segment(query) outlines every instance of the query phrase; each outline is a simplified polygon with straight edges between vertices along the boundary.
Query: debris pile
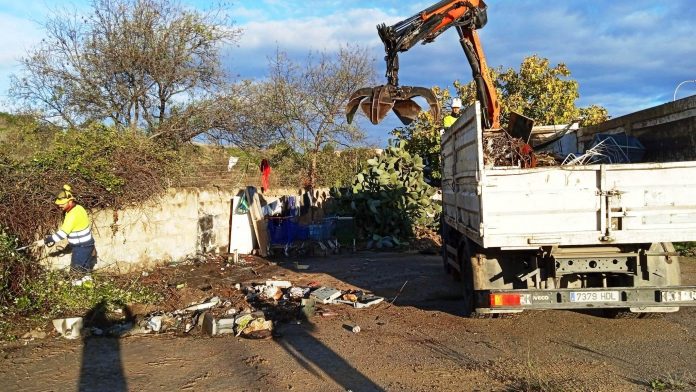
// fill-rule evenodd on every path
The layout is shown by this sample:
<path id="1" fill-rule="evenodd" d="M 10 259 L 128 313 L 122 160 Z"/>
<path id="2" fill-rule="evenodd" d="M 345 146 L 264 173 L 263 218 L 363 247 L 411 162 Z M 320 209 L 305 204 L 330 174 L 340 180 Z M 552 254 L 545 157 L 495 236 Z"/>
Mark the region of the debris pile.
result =
<path id="1" fill-rule="evenodd" d="M 423 254 L 438 254 L 442 245 L 442 239 L 439 233 L 432 229 L 427 227 L 418 226 L 414 228 L 414 239 L 412 243 L 413 248 Z"/>
<path id="2" fill-rule="evenodd" d="M 504 131 L 485 132 L 483 141 L 484 157 L 484 165 L 489 166 L 508 166 L 526 168 L 545 166 L 557 166 L 559 163 L 553 154 L 546 152 L 541 152 L 535 153 L 530 145 L 526 143 L 523 139 L 514 137 Z"/>
<path id="3" fill-rule="evenodd" d="M 314 281 L 305 286 L 293 285 L 290 281 L 272 279 L 264 282 L 244 285 L 238 283 L 228 290 L 218 290 L 216 295 L 173 311 L 156 310 L 103 328 L 90 324 L 87 318 L 84 322 L 92 335 L 102 335 L 120 337 L 135 335 L 171 333 L 180 336 L 185 336 L 204 333 L 210 336 L 229 335 L 253 339 L 267 339 L 275 336 L 276 324 L 286 322 L 300 322 L 314 316 L 316 311 L 316 305 L 347 304 L 355 308 L 366 308 L 382 302 L 384 298 L 357 290 L 340 290 L 320 285 Z M 62 336 L 69 339 L 82 337 L 83 319 L 79 318 L 57 319 L 53 323 L 57 332 Z M 328 317 L 337 314 L 320 308 L 319 313 L 323 316 Z M 180 290 L 186 290 L 185 286 Z"/>

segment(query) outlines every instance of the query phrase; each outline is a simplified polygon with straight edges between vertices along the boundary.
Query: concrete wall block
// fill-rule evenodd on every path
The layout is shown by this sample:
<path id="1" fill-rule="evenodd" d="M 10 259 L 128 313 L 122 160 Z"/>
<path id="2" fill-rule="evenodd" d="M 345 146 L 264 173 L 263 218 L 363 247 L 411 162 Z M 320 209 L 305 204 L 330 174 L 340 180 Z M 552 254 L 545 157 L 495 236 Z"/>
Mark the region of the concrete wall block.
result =
<path id="1" fill-rule="evenodd" d="M 137 207 L 132 207 L 117 211 L 109 210 L 94 211 L 92 215 L 94 235 L 99 257 L 96 268 L 107 267 L 116 271 L 127 272 L 171 261 L 178 261 L 202 251 L 206 252 L 227 248 L 229 240 L 228 236 L 231 200 L 238 190 L 224 191 L 207 189 L 171 188 L 162 196 Z M 48 258 L 48 264 L 55 268 L 63 268 L 70 265 L 70 253 L 62 256 Z M 117 219 L 114 225 L 114 214 Z"/>

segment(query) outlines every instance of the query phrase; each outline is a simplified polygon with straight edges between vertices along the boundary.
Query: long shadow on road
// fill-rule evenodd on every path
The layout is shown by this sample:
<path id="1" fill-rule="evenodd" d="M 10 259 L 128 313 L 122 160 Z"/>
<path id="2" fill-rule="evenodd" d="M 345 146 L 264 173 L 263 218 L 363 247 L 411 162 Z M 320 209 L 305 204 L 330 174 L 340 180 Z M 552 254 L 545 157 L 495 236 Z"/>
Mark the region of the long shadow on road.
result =
<path id="1" fill-rule="evenodd" d="M 118 338 L 96 337 L 88 336 L 84 338 L 78 391 L 83 392 L 99 391 L 108 392 L 126 392 L 128 388 L 122 364 L 120 342 Z M 86 325 L 99 325 L 103 327 L 109 324 L 105 316 L 106 306 L 104 302 L 94 306 L 84 317 Z"/>
<path id="2" fill-rule="evenodd" d="M 394 306 L 412 306 L 419 309 L 444 312 L 457 316 L 463 316 L 460 284 L 444 272 L 441 256 L 425 255 L 414 253 L 388 253 L 360 252 L 355 254 L 332 256 L 336 259 L 329 262 L 321 258 L 304 259 L 302 263 L 309 264 L 311 273 L 324 273 L 346 283 L 369 291 L 390 301 L 395 299 Z"/>
<path id="3" fill-rule="evenodd" d="M 302 366 L 305 370 L 319 379 L 327 382 L 325 375 L 346 390 L 359 391 L 375 391 L 380 392 L 384 390 L 359 371 L 348 362 L 312 335 L 315 328 L 310 322 L 301 326 L 285 325 L 282 338 L 276 340 L 279 345 Z"/>

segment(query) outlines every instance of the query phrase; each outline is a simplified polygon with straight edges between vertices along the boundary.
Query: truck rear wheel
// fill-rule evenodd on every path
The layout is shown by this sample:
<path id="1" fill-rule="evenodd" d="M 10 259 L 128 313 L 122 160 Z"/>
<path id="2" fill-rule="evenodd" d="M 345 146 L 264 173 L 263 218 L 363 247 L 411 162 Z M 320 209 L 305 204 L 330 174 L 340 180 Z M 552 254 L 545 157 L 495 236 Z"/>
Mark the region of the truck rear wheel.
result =
<path id="1" fill-rule="evenodd" d="M 468 240 L 465 237 L 460 243 L 458 247 L 457 261 L 460 269 L 459 275 L 461 287 L 461 292 L 463 300 L 463 304 L 462 305 L 465 316 L 469 316 L 474 313 L 474 291 L 473 272 L 471 264 L 471 258 L 472 256 L 471 247 Z"/>

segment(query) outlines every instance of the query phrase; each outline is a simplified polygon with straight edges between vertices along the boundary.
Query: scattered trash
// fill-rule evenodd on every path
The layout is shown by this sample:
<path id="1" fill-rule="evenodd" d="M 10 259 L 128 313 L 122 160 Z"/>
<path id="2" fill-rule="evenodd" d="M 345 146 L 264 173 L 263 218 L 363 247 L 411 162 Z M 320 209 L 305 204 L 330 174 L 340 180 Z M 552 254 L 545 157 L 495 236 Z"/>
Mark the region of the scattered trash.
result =
<path id="1" fill-rule="evenodd" d="M 337 300 L 334 302 L 348 304 L 356 308 L 366 308 L 375 305 L 384 301 L 384 297 L 372 296 L 360 296 L 355 301 L 349 300 Z"/>
<path id="2" fill-rule="evenodd" d="M 219 303 L 220 303 L 220 298 L 216 296 L 216 297 L 211 298 L 208 302 L 206 302 L 199 304 L 190 306 L 184 309 L 184 311 L 193 311 L 204 310 L 209 309 L 215 306 Z"/>
<path id="3" fill-rule="evenodd" d="M 146 277 L 150 276 L 148 275 L 150 274 L 146 271 L 142 271 L 141 276 Z"/>
<path id="4" fill-rule="evenodd" d="M 320 313 L 322 317 L 333 317 L 338 315 L 338 313 L 330 311 L 321 311 Z"/>
<path id="5" fill-rule="evenodd" d="M 316 301 L 312 298 L 308 298 L 310 299 L 302 299 L 301 302 L 301 311 L 305 318 L 309 319 L 315 315 L 316 306 Z"/>
<path id="6" fill-rule="evenodd" d="M 67 339 L 78 339 L 81 335 L 81 330 L 83 326 L 83 317 L 74 317 L 72 318 L 54 319 L 52 323 L 57 332 L 63 337 Z"/>
<path id="7" fill-rule="evenodd" d="M 225 334 L 235 334 L 235 316 L 216 319 L 211 313 L 206 313 L 203 318 L 203 322 L 202 327 L 204 332 L 209 335 L 213 336 Z"/>
<path id="8" fill-rule="evenodd" d="M 291 299 L 301 299 L 305 297 L 310 290 L 309 288 L 295 287 L 291 287 L 288 293 Z"/>
<path id="9" fill-rule="evenodd" d="M 270 320 L 266 320 L 263 318 L 257 318 L 246 324 L 245 328 L 241 331 L 241 335 L 244 337 L 256 339 L 263 339 L 272 337 L 273 322 Z"/>
<path id="10" fill-rule="evenodd" d="M 78 287 L 80 286 L 88 288 L 92 288 L 93 286 L 93 281 L 91 276 L 90 275 L 86 275 L 82 277 L 82 278 L 74 280 L 70 283 L 74 286 Z"/>
<path id="11" fill-rule="evenodd" d="M 292 287 L 292 283 L 288 281 L 268 280 L 270 281 L 266 281 L 266 286 L 273 287 L 284 288 L 288 288 Z"/>
<path id="12" fill-rule="evenodd" d="M 147 325 L 151 330 L 155 332 L 159 332 L 162 328 L 162 316 L 154 316 L 149 319 Z"/>
<path id="13" fill-rule="evenodd" d="M 297 270 L 307 270 L 309 269 L 309 265 L 304 264 L 300 264 L 296 262 L 295 261 L 294 266 Z"/>
<path id="14" fill-rule="evenodd" d="M 283 295 L 283 294 L 282 290 L 278 287 L 270 286 L 264 288 L 261 294 L 261 299 L 272 300 L 270 299 L 277 301 L 281 299 Z"/>
<path id="15" fill-rule="evenodd" d="M 341 296 L 341 291 L 336 289 L 322 286 L 316 290 L 309 295 L 314 298 L 319 302 L 323 304 L 327 304 L 332 302 Z"/>
<path id="16" fill-rule="evenodd" d="M 47 333 L 39 329 L 34 329 L 22 335 L 21 339 L 31 340 L 36 339 L 42 339 L 46 338 L 47 334 Z"/>
<path id="17" fill-rule="evenodd" d="M 342 296 L 343 301 L 356 302 L 358 301 L 358 299 L 357 295 L 351 293 L 347 293 Z"/>
<path id="18" fill-rule="evenodd" d="M 359 333 L 361 330 L 360 326 L 356 324 L 351 323 L 347 323 L 343 325 L 344 328 L 354 333 Z"/>

